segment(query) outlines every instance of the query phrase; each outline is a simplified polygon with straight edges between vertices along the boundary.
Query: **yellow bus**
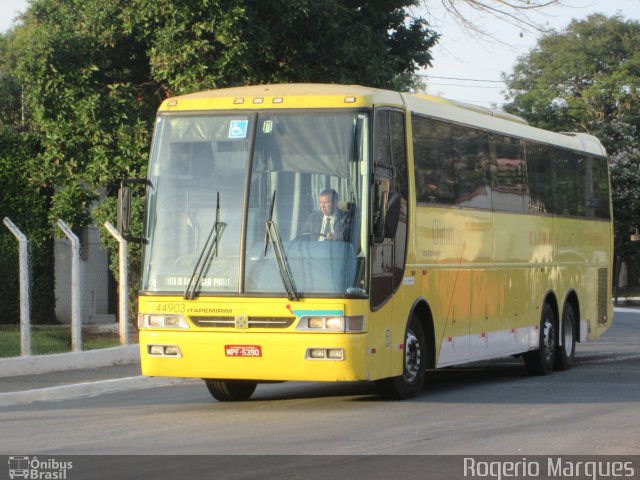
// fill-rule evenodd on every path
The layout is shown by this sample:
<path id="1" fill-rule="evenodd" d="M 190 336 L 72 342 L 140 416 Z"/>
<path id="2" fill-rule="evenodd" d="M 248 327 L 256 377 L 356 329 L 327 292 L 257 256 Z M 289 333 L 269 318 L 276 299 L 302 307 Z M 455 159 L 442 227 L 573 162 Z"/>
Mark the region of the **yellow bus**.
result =
<path id="1" fill-rule="evenodd" d="M 261 381 L 375 381 L 386 398 L 409 398 L 419 393 L 428 370 L 500 357 L 521 356 L 531 373 L 544 374 L 572 367 L 576 343 L 595 339 L 611 325 L 612 218 L 606 153 L 597 138 L 584 134 L 554 133 L 531 127 L 518 117 L 425 95 L 400 93 L 358 86 L 295 84 L 228 88 L 171 98 L 163 102 L 157 117 L 148 171 L 143 266 L 138 318 L 141 365 L 143 375 L 202 378 L 213 397 L 221 401 L 247 400 Z"/>

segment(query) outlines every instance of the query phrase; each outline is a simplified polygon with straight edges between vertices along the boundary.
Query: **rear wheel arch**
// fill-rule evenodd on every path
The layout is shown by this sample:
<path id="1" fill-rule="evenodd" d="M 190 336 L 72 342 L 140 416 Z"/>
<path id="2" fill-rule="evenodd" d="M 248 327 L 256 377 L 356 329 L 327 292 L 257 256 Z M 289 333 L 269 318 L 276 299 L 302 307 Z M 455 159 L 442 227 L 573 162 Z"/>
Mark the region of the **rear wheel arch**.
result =
<path id="1" fill-rule="evenodd" d="M 557 335 L 559 322 L 557 301 L 555 296 L 551 291 L 546 297 L 540 308 L 540 321 L 538 331 L 538 347 L 525 353 L 523 357 L 526 366 L 530 373 L 536 375 L 548 375 L 553 370 L 558 342 Z"/>
<path id="2" fill-rule="evenodd" d="M 576 322 L 574 326 L 574 333 L 577 341 L 580 339 L 580 321 L 581 317 L 580 308 L 580 304 L 578 296 L 576 291 L 572 289 L 568 293 L 565 298 L 563 306 L 563 313 L 567 304 L 571 305 L 573 312 L 575 316 Z"/>
<path id="3" fill-rule="evenodd" d="M 419 318 L 422 325 L 429 354 L 426 366 L 427 369 L 434 369 L 436 364 L 436 360 L 435 356 L 436 352 L 435 337 L 435 331 L 433 318 L 431 310 L 426 300 L 421 298 L 415 302 L 407 321 L 408 322 L 412 315 L 416 315 Z"/>
<path id="4" fill-rule="evenodd" d="M 560 316 L 560 310 L 556 295 L 554 291 L 550 289 L 547 293 L 541 307 L 541 309 L 544 304 L 548 304 L 551 308 L 553 312 L 555 320 L 555 325 L 557 329 L 558 323 Z"/>
<path id="5" fill-rule="evenodd" d="M 567 370 L 571 368 L 574 362 L 576 341 L 579 330 L 579 306 L 577 296 L 573 290 L 565 298 L 562 308 L 562 313 L 559 318 L 558 337 L 554 367 L 555 370 Z"/>
<path id="6" fill-rule="evenodd" d="M 557 333 L 559 330 L 561 315 L 562 313 L 555 291 L 549 290 L 546 295 L 543 304 L 541 305 L 541 309 L 546 303 L 550 306 L 553 312 L 554 320 L 554 326 Z M 557 342 L 557 336 L 556 338 L 556 344 Z"/>

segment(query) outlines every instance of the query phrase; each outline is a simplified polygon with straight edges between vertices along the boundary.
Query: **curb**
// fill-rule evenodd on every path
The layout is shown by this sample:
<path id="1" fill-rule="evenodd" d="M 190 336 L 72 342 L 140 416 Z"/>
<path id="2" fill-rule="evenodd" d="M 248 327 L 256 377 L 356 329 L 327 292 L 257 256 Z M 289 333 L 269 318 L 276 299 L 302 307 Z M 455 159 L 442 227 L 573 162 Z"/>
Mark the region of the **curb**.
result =
<path id="1" fill-rule="evenodd" d="M 158 387 L 193 381 L 195 379 L 185 379 L 161 377 L 148 377 L 137 376 L 118 379 L 113 379 L 52 387 L 0 394 L 0 407 L 7 407 L 43 401 L 49 401 L 64 400 L 101 395 L 101 394 L 114 393 L 127 390 L 134 390 Z"/>
<path id="2" fill-rule="evenodd" d="M 631 308 L 617 307 L 615 308 L 614 309 L 614 314 L 615 312 L 628 313 L 640 313 L 640 309 L 636 308 Z"/>
<path id="3" fill-rule="evenodd" d="M 77 352 L 72 352 L 48 355 L 27 356 L 6 358 L 0 358 L 0 377 L 6 377 L 47 373 L 57 371 L 69 370 L 81 368 L 94 368 L 140 362 L 139 345 L 132 345 Z"/>

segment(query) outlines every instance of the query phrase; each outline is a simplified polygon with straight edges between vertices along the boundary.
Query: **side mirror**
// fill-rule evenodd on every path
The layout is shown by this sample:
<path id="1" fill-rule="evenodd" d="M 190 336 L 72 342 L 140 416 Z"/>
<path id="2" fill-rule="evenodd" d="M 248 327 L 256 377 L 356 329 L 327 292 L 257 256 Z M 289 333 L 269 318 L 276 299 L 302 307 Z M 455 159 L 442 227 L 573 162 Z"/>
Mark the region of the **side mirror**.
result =
<path id="1" fill-rule="evenodd" d="M 117 229 L 121 234 L 125 234 L 129 231 L 131 216 L 131 188 L 122 184 L 118 192 L 117 213 Z"/>
<path id="2" fill-rule="evenodd" d="M 379 184 L 376 184 L 374 191 L 374 205 L 372 230 L 374 243 L 381 243 L 384 239 L 384 228 L 386 221 L 386 208 L 388 197 L 388 191 L 381 191 Z"/>
<path id="3" fill-rule="evenodd" d="M 131 226 L 132 202 L 132 194 L 130 185 L 139 185 L 153 187 L 152 183 L 148 179 L 142 178 L 134 178 L 132 179 L 126 179 L 121 181 L 118 193 L 117 208 L 117 229 L 123 237 L 128 241 L 138 243 L 146 243 L 146 239 L 141 237 L 135 237 L 128 235 Z"/>
<path id="4" fill-rule="evenodd" d="M 397 192 L 386 192 L 385 190 L 382 194 L 379 206 L 380 211 L 374 221 L 373 231 L 375 243 L 380 243 L 386 238 L 392 238 L 395 236 L 399 222 L 401 206 L 401 194 Z"/>
<path id="5" fill-rule="evenodd" d="M 399 222 L 401 207 L 401 194 L 398 192 L 389 192 L 388 196 L 387 209 L 385 217 L 384 230 L 384 238 L 390 238 L 395 237 Z"/>

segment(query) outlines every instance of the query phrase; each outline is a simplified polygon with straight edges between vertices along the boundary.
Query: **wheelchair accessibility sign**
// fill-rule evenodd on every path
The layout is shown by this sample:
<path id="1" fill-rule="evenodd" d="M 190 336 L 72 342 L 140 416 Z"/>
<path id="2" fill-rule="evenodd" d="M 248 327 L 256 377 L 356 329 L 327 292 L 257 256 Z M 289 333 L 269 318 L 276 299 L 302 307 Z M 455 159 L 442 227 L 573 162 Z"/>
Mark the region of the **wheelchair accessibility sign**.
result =
<path id="1" fill-rule="evenodd" d="M 248 120 L 232 120 L 230 123 L 228 138 L 231 139 L 245 139 L 247 136 L 248 124 Z"/>

